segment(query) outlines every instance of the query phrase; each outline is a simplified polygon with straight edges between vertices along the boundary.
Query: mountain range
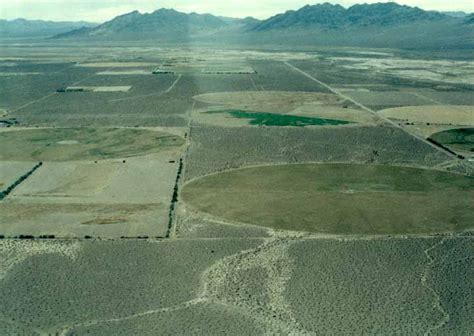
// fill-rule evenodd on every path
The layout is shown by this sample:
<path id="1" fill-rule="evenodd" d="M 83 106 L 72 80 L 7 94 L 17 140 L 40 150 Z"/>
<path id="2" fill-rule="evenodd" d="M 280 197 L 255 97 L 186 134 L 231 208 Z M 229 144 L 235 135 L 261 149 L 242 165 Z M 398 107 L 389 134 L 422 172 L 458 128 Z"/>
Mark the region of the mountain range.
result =
<path id="1" fill-rule="evenodd" d="M 254 24 L 260 22 L 254 18 L 239 19 L 214 16 L 210 14 L 185 13 L 179 12 L 173 9 L 160 9 L 151 13 L 140 14 L 137 10 L 117 17 L 96 27 L 83 28 L 55 36 L 55 38 L 86 38 L 139 39 L 149 38 L 185 36 L 214 33 L 235 28 L 242 28 L 248 24 Z"/>
<path id="2" fill-rule="evenodd" d="M 16 19 L 14 20 L 0 20 L 0 37 L 5 38 L 35 37 L 47 37 L 52 36 L 73 30 L 84 27 L 92 27 L 98 25 L 94 23 L 84 22 L 59 22 L 36 20 Z"/>
<path id="3" fill-rule="evenodd" d="M 468 16 L 469 14 L 463 11 L 445 11 L 441 13 L 448 15 L 449 16 L 460 18 L 464 18 Z"/>
<path id="4" fill-rule="evenodd" d="M 402 6 L 395 3 L 384 3 L 355 5 L 347 9 L 339 5 L 333 5 L 325 2 L 324 4 L 311 6 L 307 5 L 296 11 L 288 11 L 270 18 L 255 26 L 253 29 L 260 31 L 279 29 L 302 29 L 323 27 L 324 28 L 338 29 L 348 27 L 383 26 L 394 26 L 419 22 L 450 20 L 451 17 L 438 12 L 430 12 L 407 6 Z"/>
<path id="5" fill-rule="evenodd" d="M 160 9 L 153 12 L 143 14 L 137 11 L 118 16 L 111 20 L 99 25 L 77 23 L 75 29 L 65 30 L 54 35 L 53 39 L 68 41 L 144 41 L 148 40 L 170 42 L 192 41 L 211 43 L 279 44 L 368 46 L 379 47 L 418 47 L 450 48 L 454 47 L 467 48 L 474 47 L 473 16 L 468 14 L 434 12 L 390 2 L 389 3 L 361 4 L 346 8 L 328 3 L 313 5 L 307 5 L 297 10 L 292 10 L 276 15 L 265 20 L 260 20 L 250 17 L 243 19 L 216 16 L 209 14 L 184 13 L 171 9 Z"/>
<path id="6" fill-rule="evenodd" d="M 222 28 L 228 25 L 223 19 L 209 14 L 194 14 L 196 13 L 187 14 L 176 11 L 172 9 L 161 9 L 149 14 L 142 14 L 136 11 L 116 17 L 112 20 L 93 28 L 79 32 L 78 36 L 105 37 L 112 37 L 119 35 L 122 37 L 132 37 L 138 34 L 143 37 L 145 35 L 157 35 L 169 33 L 171 32 L 175 34 L 184 33 L 188 34 L 190 30 L 196 33 Z M 68 36 L 74 36 L 75 32 L 71 32 Z"/>

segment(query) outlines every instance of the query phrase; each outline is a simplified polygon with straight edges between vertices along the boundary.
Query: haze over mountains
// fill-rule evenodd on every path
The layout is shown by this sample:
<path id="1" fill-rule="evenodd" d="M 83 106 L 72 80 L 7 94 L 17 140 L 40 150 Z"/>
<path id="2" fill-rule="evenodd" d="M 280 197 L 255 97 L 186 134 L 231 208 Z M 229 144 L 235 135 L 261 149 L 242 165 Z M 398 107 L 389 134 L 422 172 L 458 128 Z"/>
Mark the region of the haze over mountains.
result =
<path id="1" fill-rule="evenodd" d="M 449 11 L 445 12 L 441 12 L 449 16 L 460 18 L 464 18 L 468 16 L 469 14 L 463 11 Z"/>
<path id="2" fill-rule="evenodd" d="M 474 45 L 472 15 L 457 13 L 444 13 L 423 10 L 419 8 L 399 5 L 392 2 L 384 3 L 355 5 L 348 8 L 328 3 L 304 6 L 298 10 L 291 10 L 274 16 L 265 20 L 258 20 L 250 17 L 242 19 L 215 16 L 210 14 L 182 13 L 172 9 L 160 9 L 154 12 L 142 14 L 136 11 L 125 14 L 97 26 L 88 25 L 56 34 L 53 39 L 70 40 L 92 40 L 125 41 L 156 40 L 167 42 L 193 41 L 215 43 L 280 44 L 373 46 L 378 47 L 428 47 L 443 48 L 454 47 L 467 48 Z"/>
<path id="3" fill-rule="evenodd" d="M 97 24 L 86 22 L 59 22 L 36 20 L 14 19 L 16 20 L 0 20 L 0 37 L 7 38 L 32 37 L 46 37 L 55 35 L 73 30 L 84 27 L 92 27 L 97 25 Z"/>

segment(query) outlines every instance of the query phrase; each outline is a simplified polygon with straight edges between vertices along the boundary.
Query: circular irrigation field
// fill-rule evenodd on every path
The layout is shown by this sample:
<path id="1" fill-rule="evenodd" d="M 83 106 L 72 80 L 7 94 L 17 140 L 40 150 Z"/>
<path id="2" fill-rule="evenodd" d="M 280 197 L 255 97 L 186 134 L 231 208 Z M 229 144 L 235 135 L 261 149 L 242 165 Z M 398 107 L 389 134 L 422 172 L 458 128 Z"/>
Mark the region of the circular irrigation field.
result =
<path id="1" fill-rule="evenodd" d="M 203 94 L 193 97 L 196 101 L 212 105 L 212 108 L 198 112 L 195 116 L 199 122 L 221 126 L 246 125 L 241 121 L 247 119 L 249 125 L 270 126 L 337 126 L 357 123 L 372 124 L 376 121 L 373 116 L 359 109 L 346 100 L 334 94 L 314 92 L 259 91 L 242 91 L 240 92 L 220 92 Z"/>
<path id="2" fill-rule="evenodd" d="M 163 132 L 141 129 L 117 128 L 46 128 L 44 129 L 31 129 L 0 132 L 0 160 L 19 161 L 66 161 L 120 158 L 150 154 L 183 145 L 184 141 L 181 137 Z"/>
<path id="3" fill-rule="evenodd" d="M 207 214 L 235 222 L 257 225 L 276 229 L 334 234 L 413 234 L 462 231 L 473 227 L 474 219 L 474 178 L 430 170 L 412 168 L 376 165 L 342 164 L 304 164 L 300 165 L 279 165 L 239 169 L 206 176 L 189 182 L 182 191 L 182 199 L 192 207 Z"/>
<path id="4" fill-rule="evenodd" d="M 456 151 L 456 150 L 468 152 L 474 152 L 474 128 L 461 128 L 457 129 L 452 129 L 439 132 L 434 134 L 429 137 L 437 142 L 449 147 Z"/>

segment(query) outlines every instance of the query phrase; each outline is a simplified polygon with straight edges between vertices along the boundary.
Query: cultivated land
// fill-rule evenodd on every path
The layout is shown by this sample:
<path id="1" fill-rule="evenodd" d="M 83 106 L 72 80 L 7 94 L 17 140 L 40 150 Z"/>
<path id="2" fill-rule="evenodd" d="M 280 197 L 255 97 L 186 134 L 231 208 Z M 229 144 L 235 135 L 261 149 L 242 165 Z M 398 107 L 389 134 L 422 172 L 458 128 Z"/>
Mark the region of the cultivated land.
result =
<path id="1" fill-rule="evenodd" d="M 8 187 L 15 183 L 20 177 L 26 175 L 33 168 L 34 164 L 26 162 L 12 162 L 0 161 L 0 193 L 6 191 Z"/>
<path id="2" fill-rule="evenodd" d="M 240 92 L 225 92 L 199 95 L 194 97 L 195 101 L 206 104 L 195 110 L 193 121 L 220 126 L 264 125 L 269 126 L 315 126 L 328 125 L 375 124 L 377 119 L 372 115 L 362 110 L 346 99 L 330 93 L 309 92 L 263 91 L 244 91 Z M 243 119 L 248 122 L 243 122 L 235 119 Z M 258 90 L 258 85 L 254 88 Z"/>
<path id="3" fill-rule="evenodd" d="M 270 47 L 255 50 L 189 45 L 125 47 L 6 44 L 0 49 L 0 322 L 0 334 L 124 335 L 187 334 L 339 334 L 470 335 L 474 329 L 472 304 L 474 164 L 472 158 L 473 99 L 472 62 L 460 54 L 435 55 L 390 49 L 326 48 L 292 52 Z"/>
<path id="4" fill-rule="evenodd" d="M 474 206 L 470 203 L 474 196 L 474 178 L 434 171 L 391 166 L 347 164 L 316 164 L 314 165 L 279 165 L 238 170 L 212 175 L 192 181 L 184 187 L 182 194 L 183 200 L 201 211 L 232 222 L 252 224 L 293 231 L 345 234 L 392 234 L 450 232 L 462 231 L 470 228 L 474 220 Z"/>
<path id="5" fill-rule="evenodd" d="M 0 132 L 1 148 L 1 153 L 0 159 L 16 161 L 84 161 L 123 158 L 169 151 L 181 146 L 184 142 L 181 137 L 164 132 L 147 129 L 125 128 L 52 128 L 30 129 L 22 130 L 16 129 Z"/>
<path id="6" fill-rule="evenodd" d="M 474 128 L 459 128 L 457 129 L 451 129 L 439 132 L 431 135 L 431 139 L 448 147 L 454 151 L 464 153 L 467 155 L 474 155 Z"/>
<path id="7" fill-rule="evenodd" d="M 26 174 L 18 171 L 14 180 L 12 169 L 21 165 L 34 166 L 27 161 L 41 162 L 41 168 L 8 193 L 8 199 L 1 203 L 0 226 L 3 235 L 14 238 L 23 235 L 65 237 L 127 237 L 148 236 L 163 237 L 167 235 L 169 223 L 169 209 L 178 168 L 178 163 L 184 140 L 180 136 L 152 129 L 124 128 L 72 128 L 68 129 L 52 128 L 28 129 L 10 128 L 0 133 L 2 158 L 7 181 L 6 189 Z"/>

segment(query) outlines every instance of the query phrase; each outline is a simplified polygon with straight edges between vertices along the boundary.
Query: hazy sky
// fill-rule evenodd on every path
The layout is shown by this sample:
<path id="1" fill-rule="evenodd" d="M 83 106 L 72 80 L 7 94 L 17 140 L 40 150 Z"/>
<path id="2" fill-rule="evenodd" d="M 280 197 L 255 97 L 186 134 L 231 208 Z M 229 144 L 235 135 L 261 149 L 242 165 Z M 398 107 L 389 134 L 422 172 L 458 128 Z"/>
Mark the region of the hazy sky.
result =
<path id="1" fill-rule="evenodd" d="M 237 17 L 253 16 L 262 19 L 290 9 L 296 9 L 308 4 L 322 3 L 327 1 L 291 0 L 161 0 L 49 0 L 0 0 L 0 18 L 4 19 L 25 18 L 29 19 L 62 20 L 75 21 L 84 20 L 94 22 L 103 22 L 121 14 L 136 10 L 142 12 L 150 12 L 162 7 L 171 8 L 185 12 L 211 13 L 217 15 Z M 459 10 L 474 12 L 474 0 L 399 0 L 398 3 L 420 7 L 424 9 L 446 11 Z M 356 3 L 388 2 L 383 0 L 336 0 L 328 2 L 338 3 L 346 7 Z"/>

